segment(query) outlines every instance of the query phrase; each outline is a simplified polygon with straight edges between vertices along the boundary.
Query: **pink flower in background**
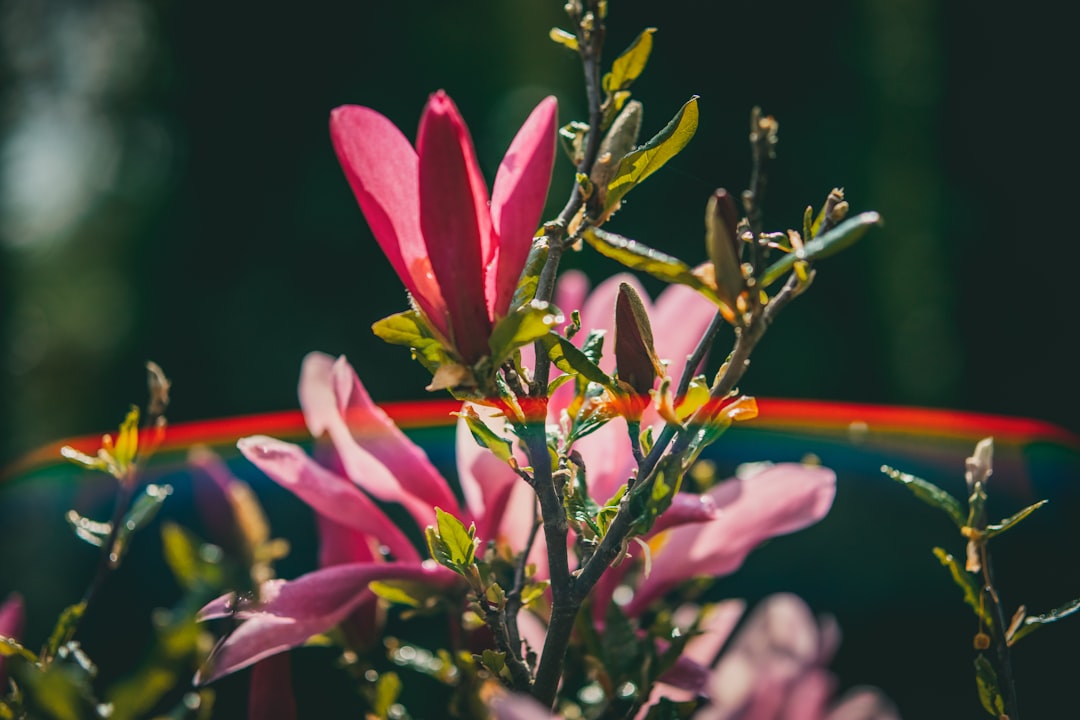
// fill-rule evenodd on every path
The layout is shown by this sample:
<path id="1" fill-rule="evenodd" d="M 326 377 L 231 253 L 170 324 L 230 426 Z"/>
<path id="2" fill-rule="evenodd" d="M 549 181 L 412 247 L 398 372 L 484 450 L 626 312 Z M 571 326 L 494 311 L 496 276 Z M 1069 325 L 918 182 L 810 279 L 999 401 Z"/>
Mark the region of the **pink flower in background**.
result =
<path id="1" fill-rule="evenodd" d="M 638 717 L 644 717 L 649 706 L 664 698 L 683 703 L 702 695 L 708 702 L 693 715 L 693 720 L 900 720 L 894 705 L 875 688 L 856 688 L 834 703 L 836 680 L 826 667 L 839 645 L 839 629 L 832 618 L 816 619 L 800 597 L 780 593 L 764 600 L 750 615 L 729 643 L 729 638 L 743 609 L 742 601 L 728 601 L 715 607 L 706 619 L 702 634 L 690 640 L 682 658 L 692 657 L 706 668 L 695 683 L 680 686 L 659 682 Z M 558 718 L 527 696 L 506 695 L 491 703 L 496 720 L 554 720 Z M 726 648 L 714 666 L 713 659 L 722 646 Z"/>
<path id="2" fill-rule="evenodd" d="M 580 307 L 582 330 L 573 338 L 576 344 L 582 344 L 590 331 L 601 330 L 606 334 L 600 368 L 610 374 L 615 370 L 614 347 L 615 306 L 620 283 L 628 283 L 638 292 L 651 322 L 655 347 L 659 357 L 668 362 L 667 371 L 676 384 L 680 379 L 688 358 L 717 312 L 716 306 L 695 290 L 681 285 L 669 285 L 653 303 L 634 276 L 623 273 L 607 278 L 588 294 L 588 281 L 582 273 L 572 270 L 560 276 L 555 303 L 566 312 Z M 628 478 L 636 466 L 627 437 L 627 427 L 624 418 L 615 418 L 599 430 L 575 443 L 574 447 L 581 455 L 587 468 L 590 489 L 597 502 L 606 501 Z M 568 384 L 556 390 L 549 407 L 549 422 L 558 422 L 560 413 L 569 405 L 573 397 L 573 387 Z M 642 417 L 642 428 L 654 424 L 659 432 L 659 416 L 651 405 Z"/>
<path id="3" fill-rule="evenodd" d="M 298 645 L 363 610 L 374 608 L 376 597 L 367 587 L 372 580 L 419 580 L 440 589 L 457 585 L 459 576 L 427 559 L 372 499 L 401 505 L 420 529 L 435 524 L 436 505 L 467 523 L 475 522 L 480 541 L 497 540 L 521 549 L 530 524 L 506 509 L 515 493 L 532 494 L 510 469 L 478 446 L 466 430 L 459 433 L 458 470 L 466 502 L 462 508 L 450 487 L 425 455 L 372 401 L 347 360 L 313 352 L 304 359 L 299 397 L 311 435 L 328 441 L 316 460 L 296 445 L 264 436 L 245 437 L 237 444 L 243 454 L 271 478 L 314 509 L 320 533 L 320 569 L 291 580 L 273 580 L 263 584 L 261 602 L 241 607 L 235 616 L 243 622 L 216 650 L 210 667 L 199 681 L 207 682 Z M 227 595 L 209 604 L 201 613 L 203 620 L 233 615 L 232 599 Z"/>
<path id="4" fill-rule="evenodd" d="M 489 200 L 468 129 L 451 99 L 441 90 L 431 96 L 421 117 L 415 149 L 390 120 L 370 108 L 344 105 L 331 112 L 331 138 L 342 166 L 377 241 L 416 304 L 437 331 L 455 347 L 464 363 L 472 364 L 489 353 L 487 342 L 494 322 L 506 314 L 542 215 L 554 160 L 556 104 L 554 96 L 542 100 L 517 133 L 499 167 Z"/>
<path id="5" fill-rule="evenodd" d="M 8 638 L 18 642 L 21 638 L 25 622 L 25 608 L 22 596 L 17 593 L 10 593 L 0 608 L 0 638 Z M 6 658 L 0 653 L 0 688 L 6 687 L 7 676 L 6 667 Z"/>

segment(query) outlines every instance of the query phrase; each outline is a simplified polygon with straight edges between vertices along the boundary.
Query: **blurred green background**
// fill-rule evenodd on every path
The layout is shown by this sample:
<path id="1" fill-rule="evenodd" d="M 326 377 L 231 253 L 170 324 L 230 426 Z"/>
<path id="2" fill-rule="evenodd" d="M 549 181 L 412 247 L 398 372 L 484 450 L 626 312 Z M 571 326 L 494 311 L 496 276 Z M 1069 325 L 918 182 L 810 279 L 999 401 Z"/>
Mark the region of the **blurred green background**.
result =
<path id="1" fill-rule="evenodd" d="M 518 125 L 541 96 L 554 93 L 560 98 L 560 123 L 585 117 L 577 58 L 546 39 L 549 27 L 566 24 L 559 0 L 258 3 L 157 0 L 4 0 L 0 7 L 0 465 L 58 437 L 106 431 L 145 393 L 143 362 L 154 359 L 174 381 L 173 422 L 294 408 L 300 360 L 310 349 L 347 354 L 378 401 L 423 398 L 427 375 L 400 350 L 374 341 L 369 324 L 404 307 L 404 292 L 372 238 L 334 157 L 326 129 L 329 109 L 348 102 L 376 107 L 412 137 L 428 92 L 445 87 L 468 120 L 488 179 Z M 775 230 L 799 226 L 805 205 L 819 206 L 832 186 L 843 186 L 854 211 L 877 209 L 887 221 L 857 247 L 819 265 L 815 287 L 782 315 L 755 355 L 742 389 L 750 394 L 943 407 L 1034 417 L 1080 432 L 1080 374 L 1074 370 L 1073 274 L 1080 258 L 1071 220 L 1076 140 L 1065 112 L 1072 67 L 1063 7 L 1046 0 L 1023 4 L 881 0 L 776 3 L 610 0 L 608 60 L 648 25 L 659 28 L 650 65 L 633 90 L 645 104 L 644 135 L 656 132 L 691 94 L 701 95 L 701 127 L 688 149 L 631 195 L 609 228 L 691 261 L 703 259 L 703 204 L 714 187 L 742 191 L 749 175 L 747 116 L 755 103 L 780 121 L 779 156 L 770 173 L 765 224 Z M 548 212 L 561 208 L 573 178 L 570 164 L 559 157 Z M 599 280 L 616 269 L 587 250 L 567 261 Z"/>

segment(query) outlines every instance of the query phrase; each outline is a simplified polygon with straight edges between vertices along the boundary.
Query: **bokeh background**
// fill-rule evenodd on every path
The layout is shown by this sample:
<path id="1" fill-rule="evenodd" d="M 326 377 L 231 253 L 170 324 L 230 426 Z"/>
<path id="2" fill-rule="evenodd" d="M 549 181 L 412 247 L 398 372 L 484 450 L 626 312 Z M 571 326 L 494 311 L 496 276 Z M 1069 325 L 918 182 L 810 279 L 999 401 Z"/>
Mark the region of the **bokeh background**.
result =
<path id="1" fill-rule="evenodd" d="M 349 355 L 377 400 L 423 398 L 424 371 L 370 335 L 370 323 L 404 307 L 402 289 L 371 237 L 330 148 L 326 124 L 330 108 L 352 102 L 376 107 L 412 136 L 427 93 L 445 87 L 464 112 L 489 179 L 519 123 L 543 95 L 560 97 L 560 122 L 585 118 L 577 58 L 547 39 L 548 28 L 565 23 L 559 0 L 257 3 L 156 0 L 4 0 L 0 16 L 0 466 L 45 442 L 113 427 L 131 402 L 144 398 L 144 361 L 158 361 L 174 381 L 173 422 L 294 408 L 299 361 L 310 349 Z M 779 156 L 771 171 L 765 222 L 773 230 L 799 226 L 806 205 L 818 207 L 833 186 L 843 187 L 854 210 L 878 209 L 887 221 L 853 249 L 822 264 L 811 292 L 785 312 L 757 352 L 743 389 L 757 395 L 957 408 L 1038 418 L 1080 433 L 1080 374 L 1075 371 L 1074 275 L 1080 258 L 1072 219 L 1077 149 L 1067 109 L 1075 60 L 1068 55 L 1066 10 L 1049 0 L 1014 5 L 924 0 L 832 0 L 817 3 L 611 0 L 609 59 L 646 26 L 658 27 L 653 59 L 633 90 L 646 105 L 644 134 L 656 132 L 691 94 L 700 94 L 701 126 L 689 148 L 634 193 L 608 227 L 688 260 L 702 259 L 703 204 L 714 187 L 743 190 L 751 168 L 746 140 L 749 109 L 757 104 L 780 121 Z M 573 179 L 570 164 L 559 158 L 548 213 L 560 208 Z M 599 280 L 616 268 L 587 251 L 567 261 Z M 877 652 L 894 653 L 898 639 L 882 637 Z M 1075 539 L 1058 538 L 1060 552 L 1078 547 Z"/>

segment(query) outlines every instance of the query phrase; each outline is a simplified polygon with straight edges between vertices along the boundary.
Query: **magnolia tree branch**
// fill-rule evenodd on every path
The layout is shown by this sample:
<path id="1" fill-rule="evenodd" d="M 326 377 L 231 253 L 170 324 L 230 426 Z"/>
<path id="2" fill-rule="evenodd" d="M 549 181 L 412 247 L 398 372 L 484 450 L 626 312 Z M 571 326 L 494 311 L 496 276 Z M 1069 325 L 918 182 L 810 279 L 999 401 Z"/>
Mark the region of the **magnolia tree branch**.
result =
<path id="1" fill-rule="evenodd" d="M 550 567 L 552 609 L 545 644 L 532 689 L 533 696 L 548 707 L 553 706 L 562 672 L 564 659 L 580 604 L 575 598 L 573 577 L 569 573 L 567 554 L 568 525 L 560 488 L 555 485 L 548 453 L 545 423 L 547 390 L 551 361 L 541 343 L 537 343 L 534 389 L 537 398 L 543 398 L 545 412 L 527 428 L 526 444 L 534 469 L 534 486 L 540 505 Z M 584 6 L 579 0 L 574 0 L 566 6 L 574 26 L 583 67 L 590 123 L 585 153 L 577 171 L 588 176 L 595 161 L 601 141 L 603 112 L 601 101 L 601 55 L 605 32 L 599 0 L 587 0 Z M 580 186 L 576 182 L 571 198 L 555 224 L 563 233 L 552 244 L 538 283 L 537 299 L 550 301 L 554 293 L 554 282 L 565 241 L 566 229 L 583 202 Z"/>

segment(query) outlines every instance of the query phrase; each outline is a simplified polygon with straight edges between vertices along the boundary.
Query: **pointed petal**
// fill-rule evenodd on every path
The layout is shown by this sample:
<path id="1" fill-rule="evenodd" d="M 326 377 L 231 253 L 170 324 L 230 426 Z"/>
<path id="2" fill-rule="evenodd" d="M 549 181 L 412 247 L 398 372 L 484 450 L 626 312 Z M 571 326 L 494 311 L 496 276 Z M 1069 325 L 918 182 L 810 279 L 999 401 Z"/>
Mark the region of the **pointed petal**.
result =
<path id="1" fill-rule="evenodd" d="M 654 599 L 682 582 L 697 576 L 724 576 L 736 570 L 752 550 L 764 540 L 793 532 L 815 523 L 827 514 L 835 495 L 835 473 L 829 469 L 787 463 L 772 466 L 747 479 L 730 479 L 709 490 L 720 511 L 719 516 L 711 522 L 675 527 L 652 538 L 653 556 L 652 572 L 641 583 L 635 596 L 626 609 L 629 614 L 637 614 Z"/>
<path id="2" fill-rule="evenodd" d="M 424 451 L 409 439 L 371 398 L 344 356 L 335 360 L 323 353 L 311 353 L 304 358 L 299 389 L 300 401 L 308 427 L 314 437 L 329 435 L 346 474 L 361 487 L 381 501 L 400 503 L 408 510 L 421 528 L 435 522 L 434 506 L 458 515 L 459 505 L 448 484 L 432 464 Z"/>
<path id="3" fill-rule="evenodd" d="M 419 306 L 440 332 L 447 333 L 446 306 L 431 267 L 421 231 L 417 153 L 399 129 L 386 117 L 369 108 L 358 106 L 341 106 L 331 112 L 330 127 L 331 139 L 342 167 L 374 236 L 396 272 Z"/>
<path id="4" fill-rule="evenodd" d="M 286 652 L 257 662 L 252 669 L 249 685 L 248 716 L 249 720 L 295 720 L 297 716 L 296 700 L 292 688 L 291 668 L 290 657 Z"/>
<path id="5" fill-rule="evenodd" d="M 894 704 L 876 688 L 857 688 L 849 691 L 827 716 L 827 720 L 900 720 L 900 715 Z"/>
<path id="6" fill-rule="evenodd" d="M 205 684 L 256 662 L 304 643 L 311 636 L 328 630 L 338 624 L 362 603 L 373 601 L 375 596 L 366 588 L 371 581 L 383 579 L 407 579 L 448 587 L 456 582 L 456 576 L 433 563 L 424 565 L 399 563 L 349 564 L 314 571 L 290 581 L 275 580 L 265 583 L 262 589 L 263 601 L 258 608 L 237 614 L 245 621 L 216 648 L 209 662 L 209 669 L 196 678 L 196 684 Z M 222 616 L 221 612 L 231 600 L 229 595 L 209 603 L 199 615 L 200 621 Z"/>
<path id="7" fill-rule="evenodd" d="M 680 492 L 674 496 L 671 505 L 657 520 L 651 532 L 655 534 L 672 527 L 715 520 L 718 516 L 718 511 L 715 500 L 709 495 L 702 495 Z"/>
<path id="8" fill-rule="evenodd" d="M 466 362 L 472 364 L 488 353 L 487 342 L 491 327 L 485 299 L 485 268 L 493 253 L 492 230 L 487 191 L 467 128 L 456 107 L 444 91 L 431 95 L 421 119 L 417 140 L 419 160 L 419 207 L 420 225 L 433 271 L 446 303 L 454 344 Z"/>
<path id="9" fill-rule="evenodd" d="M 488 299 L 492 317 L 496 319 L 505 315 L 519 279 L 542 215 L 551 178 L 554 159 L 557 100 L 550 95 L 537 105 L 516 135 L 499 167 L 492 190 L 491 217 L 498 243 L 496 264 L 489 280 Z"/>
<path id="10" fill-rule="evenodd" d="M 251 436 L 238 441 L 237 446 L 245 457 L 277 483 L 290 491 L 320 514 L 334 521 L 367 534 L 373 543 L 384 543 L 396 557 L 402 560 L 419 561 L 418 553 L 400 529 L 358 488 L 349 481 L 319 465 L 298 446 L 265 436 Z"/>

